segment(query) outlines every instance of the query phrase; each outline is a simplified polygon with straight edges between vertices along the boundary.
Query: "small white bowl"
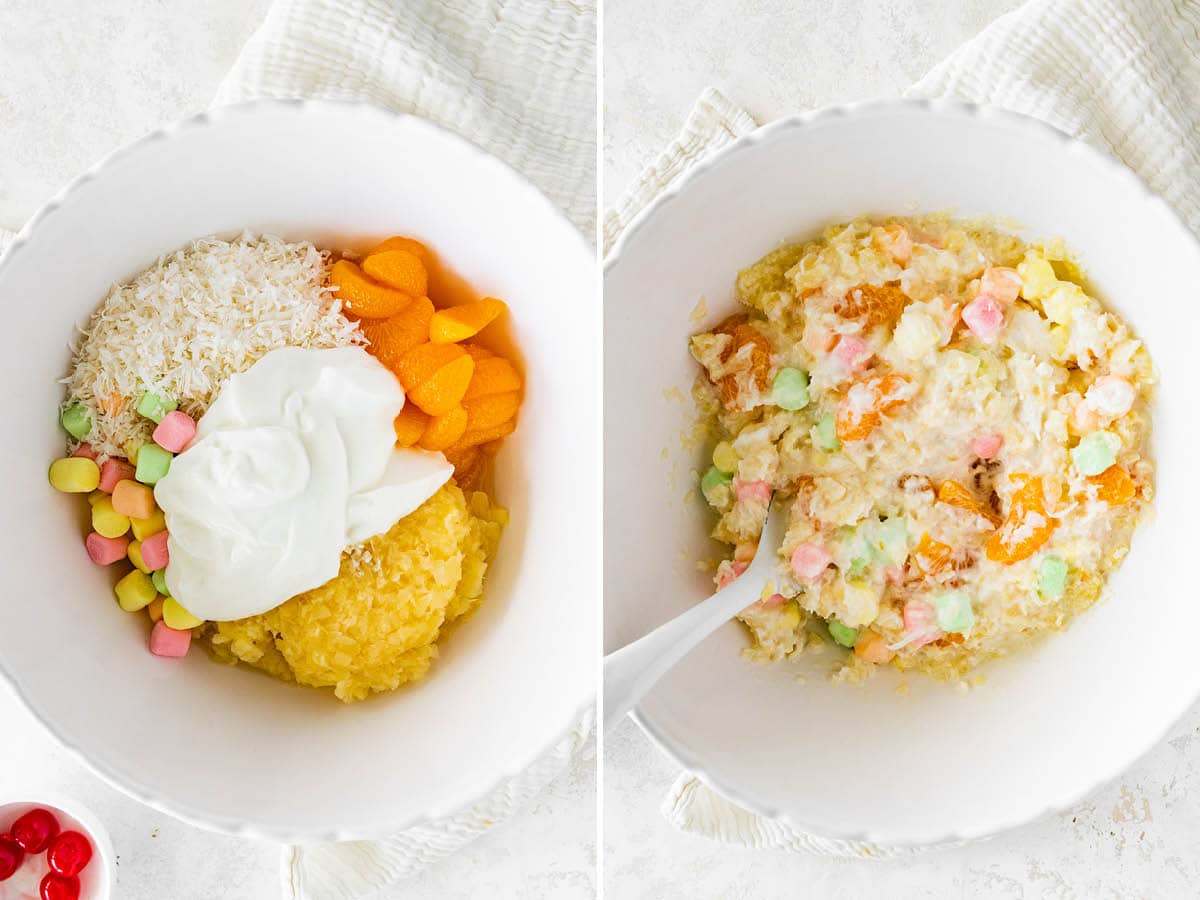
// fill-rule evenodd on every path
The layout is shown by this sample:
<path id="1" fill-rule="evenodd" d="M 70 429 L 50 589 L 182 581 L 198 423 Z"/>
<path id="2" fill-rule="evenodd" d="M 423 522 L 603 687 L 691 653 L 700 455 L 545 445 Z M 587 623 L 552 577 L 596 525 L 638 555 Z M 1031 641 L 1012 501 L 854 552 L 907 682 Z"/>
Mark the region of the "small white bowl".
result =
<path id="1" fill-rule="evenodd" d="M 425 121 L 363 104 L 269 101 L 219 109 L 153 134 L 111 157 L 66 189 L 25 227 L 0 264 L 0 297 L 6 316 L 0 332 L 1 418 L 10 429 L 0 546 L 0 672 L 47 728 L 105 779 L 149 805 L 206 828 L 288 842 L 367 838 L 459 811 L 529 765 L 577 723 L 594 698 L 599 511 L 596 485 L 598 360 L 594 317 L 595 265 L 591 248 L 543 195 L 492 156 Z M 90 564 L 82 546 L 80 498 L 54 494 L 46 482 L 47 465 L 65 449 L 55 421 L 75 323 L 85 323 L 112 284 L 132 277 L 160 256 L 205 235 L 233 236 L 245 228 L 333 247 L 361 247 L 390 233 L 416 236 L 480 293 L 506 299 L 527 379 L 519 426 L 497 457 L 498 500 L 512 511 L 479 611 L 453 628 L 428 679 L 418 685 L 352 705 L 248 671 L 212 664 L 198 647 L 183 661 L 163 660 L 147 652 L 147 618 L 122 613 L 113 603 L 110 572 Z"/>
<path id="2" fill-rule="evenodd" d="M 0 800 L 0 833 L 8 832 L 15 819 L 35 808 L 45 808 L 55 814 L 62 831 L 74 830 L 84 834 L 91 843 L 94 855 L 79 876 L 81 891 L 79 900 L 109 900 L 115 875 L 115 856 L 107 830 L 95 815 L 76 800 L 57 794 L 40 792 L 13 799 Z M 8 882 L 0 882 L 0 896 L 4 896 L 4 888 L 17 882 L 21 875 L 20 869 Z M 30 856 L 26 855 L 22 868 L 31 867 Z M 44 858 L 44 853 L 35 858 Z"/>
<path id="3" fill-rule="evenodd" d="M 694 564 L 716 554 L 706 535 L 713 522 L 700 500 L 686 499 L 704 450 L 679 441 L 696 415 L 687 394 L 697 371 L 686 338 L 732 312 L 736 272 L 787 240 L 813 238 L 827 225 L 864 216 L 944 211 L 1007 217 L 1042 237 L 1062 236 L 1078 252 L 1101 298 L 1127 319 L 1149 348 L 1161 375 L 1153 423 L 1158 490 L 1154 513 L 1135 535 L 1132 552 L 1110 585 L 1111 596 L 1030 652 L 986 668 L 987 685 L 964 694 L 920 676 L 910 676 L 911 696 L 898 696 L 896 673 L 886 671 L 863 688 L 830 685 L 831 653 L 765 668 L 738 655 L 749 640 L 740 624 L 730 623 L 688 656 L 641 706 L 637 720 L 668 754 L 735 802 L 820 835 L 890 844 L 926 844 L 983 836 L 1071 805 L 1120 772 L 1154 744 L 1193 702 L 1200 687 L 1194 640 L 1200 632 L 1200 608 L 1183 572 L 1194 551 L 1200 482 L 1194 473 L 1200 426 L 1195 404 L 1200 248 L 1174 214 L 1122 165 L 1033 119 L 958 103 L 896 101 L 833 109 L 785 120 L 761 129 L 700 166 L 631 225 L 605 269 L 605 635 L 612 650 L 709 595 L 712 583 Z M 702 297 L 708 306 L 703 323 L 689 317 Z"/>

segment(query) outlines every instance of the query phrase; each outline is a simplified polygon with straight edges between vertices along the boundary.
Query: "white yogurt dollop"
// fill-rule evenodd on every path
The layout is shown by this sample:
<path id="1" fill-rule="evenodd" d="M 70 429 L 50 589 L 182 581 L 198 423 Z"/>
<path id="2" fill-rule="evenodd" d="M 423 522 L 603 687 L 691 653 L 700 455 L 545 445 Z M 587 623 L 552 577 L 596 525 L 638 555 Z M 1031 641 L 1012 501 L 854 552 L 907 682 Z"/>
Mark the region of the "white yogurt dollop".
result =
<path id="1" fill-rule="evenodd" d="M 394 448 L 393 420 L 404 404 L 404 393 L 394 375 L 362 348 L 329 349 L 283 348 L 267 354 L 245 373 L 233 376 L 199 422 L 195 441 L 177 457 L 153 493 L 167 520 L 169 560 L 165 581 L 173 597 L 198 618 L 226 621 L 262 613 L 337 576 L 343 549 L 385 531 L 424 502 L 448 480 L 453 470 L 442 454 Z"/>

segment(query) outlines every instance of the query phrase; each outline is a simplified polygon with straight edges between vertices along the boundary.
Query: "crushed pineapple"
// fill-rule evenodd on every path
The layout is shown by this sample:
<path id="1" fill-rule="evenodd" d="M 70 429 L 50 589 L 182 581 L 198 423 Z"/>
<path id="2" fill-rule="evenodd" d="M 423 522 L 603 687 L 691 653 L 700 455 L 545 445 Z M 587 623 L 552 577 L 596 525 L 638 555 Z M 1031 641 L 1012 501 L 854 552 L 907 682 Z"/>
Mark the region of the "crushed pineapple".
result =
<path id="1" fill-rule="evenodd" d="M 317 687 L 333 687 L 335 696 L 346 703 L 363 699 L 373 691 L 386 691 L 423 678 L 436 658 L 443 627 L 473 610 L 481 601 L 486 567 L 495 553 L 508 513 L 479 491 L 468 497 L 452 482 L 386 532 L 350 549 L 343 557 L 339 575 L 322 586 L 291 599 L 267 613 L 237 621 L 206 624 L 200 634 L 214 659 L 230 664 L 245 663 L 280 679 Z"/>

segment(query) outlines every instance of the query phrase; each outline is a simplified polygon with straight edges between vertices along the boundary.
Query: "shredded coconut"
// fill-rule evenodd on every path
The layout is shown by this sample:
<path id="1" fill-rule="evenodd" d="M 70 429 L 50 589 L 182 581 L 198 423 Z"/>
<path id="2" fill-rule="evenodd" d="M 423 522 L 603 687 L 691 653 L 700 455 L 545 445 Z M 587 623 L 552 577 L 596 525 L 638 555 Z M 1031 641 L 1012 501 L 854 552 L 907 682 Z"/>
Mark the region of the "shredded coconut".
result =
<path id="1" fill-rule="evenodd" d="M 197 418 L 205 412 L 229 377 L 246 370 L 269 351 L 286 346 L 329 348 L 366 342 L 357 325 L 341 315 L 341 304 L 324 285 L 328 260 L 311 242 L 288 243 L 277 237 L 246 233 L 231 242 L 207 237 L 164 257 L 127 284 L 114 286 L 91 320 L 74 354 L 71 374 L 65 380 L 69 402 L 82 402 L 91 412 L 93 426 L 86 440 L 102 454 L 128 456 L 132 448 L 148 441 L 154 424 L 138 415 L 135 407 L 142 391 L 148 390 L 173 398 L 182 410 Z"/>

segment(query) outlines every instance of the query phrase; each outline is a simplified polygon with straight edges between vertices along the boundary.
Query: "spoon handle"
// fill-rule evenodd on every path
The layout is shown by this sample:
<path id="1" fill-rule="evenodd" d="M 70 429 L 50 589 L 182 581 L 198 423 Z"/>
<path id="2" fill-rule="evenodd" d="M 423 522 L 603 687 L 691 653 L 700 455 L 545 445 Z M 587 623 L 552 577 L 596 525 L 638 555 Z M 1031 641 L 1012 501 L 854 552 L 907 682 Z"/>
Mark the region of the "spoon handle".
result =
<path id="1" fill-rule="evenodd" d="M 682 614 L 670 620 L 643 637 L 604 657 L 603 677 L 604 691 L 604 725 L 606 729 L 613 727 L 634 708 L 661 677 L 702 640 L 759 597 L 763 583 L 763 579 L 743 576 Z"/>

